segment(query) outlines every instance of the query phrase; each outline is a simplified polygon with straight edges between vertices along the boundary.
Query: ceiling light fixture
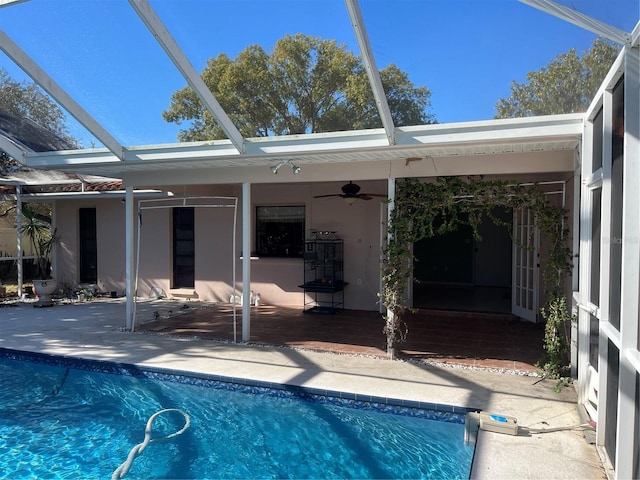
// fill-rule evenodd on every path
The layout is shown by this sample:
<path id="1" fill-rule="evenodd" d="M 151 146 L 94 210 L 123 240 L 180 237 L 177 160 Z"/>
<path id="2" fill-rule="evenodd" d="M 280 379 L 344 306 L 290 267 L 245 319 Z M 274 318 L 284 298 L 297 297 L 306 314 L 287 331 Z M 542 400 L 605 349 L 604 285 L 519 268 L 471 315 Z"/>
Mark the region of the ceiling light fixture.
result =
<path id="1" fill-rule="evenodd" d="M 271 167 L 271 170 L 273 174 L 277 174 L 279 169 L 284 165 L 287 165 L 291 167 L 294 175 L 298 175 L 302 171 L 301 167 L 298 166 L 294 164 L 290 160 L 286 159 L 288 160 L 282 160 L 277 164 L 276 165 Z"/>

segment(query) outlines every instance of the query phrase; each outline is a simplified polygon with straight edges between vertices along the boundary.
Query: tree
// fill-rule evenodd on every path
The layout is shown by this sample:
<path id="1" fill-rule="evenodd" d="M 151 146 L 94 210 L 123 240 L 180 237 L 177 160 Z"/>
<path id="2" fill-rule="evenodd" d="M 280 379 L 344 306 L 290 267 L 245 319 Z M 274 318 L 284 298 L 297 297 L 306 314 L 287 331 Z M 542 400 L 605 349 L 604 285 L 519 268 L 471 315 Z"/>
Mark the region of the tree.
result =
<path id="1" fill-rule="evenodd" d="M 27 119 L 35 124 L 61 143 L 70 147 L 78 147 L 77 141 L 69 134 L 64 111 L 33 82 L 19 82 L 12 78 L 4 68 L 0 68 L 0 113 L 8 122 L 12 119 Z M 6 168 L 17 166 L 15 160 L 10 158 L 6 152 L 0 150 L 0 174 Z"/>
<path id="2" fill-rule="evenodd" d="M 65 112 L 33 82 L 19 82 L 10 77 L 6 69 L 0 68 L 0 119 L 3 123 L 2 127 L 10 134 L 19 133 L 21 142 L 28 144 L 48 145 L 54 147 L 77 148 L 77 141 L 68 133 Z M 28 205 L 24 204 L 26 226 L 23 233 L 31 239 L 34 252 L 38 252 L 38 266 L 41 275 L 47 274 L 45 264 L 57 237 L 51 229 L 51 208 L 49 204 Z M 0 177 L 7 172 L 21 169 L 23 165 L 0 149 Z M 12 200 L 0 201 L 0 217 L 16 217 L 16 202 Z"/>
<path id="3" fill-rule="evenodd" d="M 575 48 L 558 56 L 542 69 L 527 73 L 527 83 L 511 82 L 511 96 L 499 99 L 496 105 L 497 118 L 506 118 L 581 112 L 585 111 L 608 72 L 619 51 L 616 46 L 601 38 L 597 38 L 591 48 L 578 57 Z"/>
<path id="4" fill-rule="evenodd" d="M 270 54 L 258 45 L 249 46 L 233 60 L 224 54 L 209 60 L 202 73 L 203 80 L 243 135 L 247 137 L 310 133 L 381 127 L 381 122 L 362 61 L 342 45 L 315 37 L 297 34 L 279 40 Z M 433 115 L 428 113 L 431 92 L 425 87 L 415 87 L 406 74 L 392 64 L 379 71 L 394 121 L 398 126 L 431 123 L 435 122 Z M 163 114 L 164 120 L 178 124 L 190 120 L 190 127 L 179 132 L 179 141 L 195 141 L 226 138 L 225 134 L 191 88 L 186 87 L 172 94 L 170 106 Z"/>

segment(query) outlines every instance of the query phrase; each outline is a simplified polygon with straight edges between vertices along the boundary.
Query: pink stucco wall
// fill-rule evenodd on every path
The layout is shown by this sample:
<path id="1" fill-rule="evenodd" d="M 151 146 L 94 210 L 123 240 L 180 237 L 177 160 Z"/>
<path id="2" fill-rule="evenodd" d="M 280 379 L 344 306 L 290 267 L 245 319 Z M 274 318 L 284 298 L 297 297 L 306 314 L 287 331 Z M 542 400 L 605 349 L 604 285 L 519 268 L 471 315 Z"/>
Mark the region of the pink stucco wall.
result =
<path id="1" fill-rule="evenodd" d="M 56 257 L 56 263 L 57 277 L 60 284 L 74 288 L 79 284 L 79 252 L 78 213 L 80 208 L 96 208 L 97 223 L 98 273 L 98 288 L 102 291 L 116 291 L 120 294 L 124 294 L 125 268 L 125 257 L 124 253 L 125 241 L 124 204 L 118 199 L 90 199 L 56 200 L 56 225 L 61 236 L 60 250 Z"/>
<path id="2" fill-rule="evenodd" d="M 253 230 L 255 207 L 269 205 L 305 205 L 307 230 L 335 230 L 344 241 L 344 280 L 349 283 L 344 292 L 344 306 L 348 309 L 378 310 L 381 216 L 385 207 L 378 198 L 349 205 L 339 198 L 314 198 L 315 195 L 338 193 L 344 182 L 326 182 L 319 184 L 304 183 L 290 184 L 255 184 L 251 191 L 251 225 Z M 228 302 L 233 292 L 233 268 L 232 245 L 233 209 L 197 208 L 195 215 L 195 237 L 196 251 L 195 284 L 193 289 L 172 290 L 171 281 L 172 261 L 171 210 L 146 210 L 143 215 L 140 245 L 138 295 L 143 298 L 151 296 L 156 288 L 171 296 L 179 295 L 209 301 Z M 125 288 L 125 206 L 120 199 L 57 200 L 57 225 L 63 241 L 57 263 L 58 279 L 72 285 L 78 284 L 78 208 L 95 206 L 97 214 L 98 244 L 98 288 L 103 291 L 117 291 L 121 296 Z M 279 258 L 256 258 L 251 261 L 251 290 L 260 294 L 262 304 L 302 306 L 304 302 L 303 292 L 299 285 L 303 283 L 303 259 Z M 236 289 L 242 291 L 242 223 L 241 186 L 224 186 L 168 187 L 177 194 L 234 196 L 238 198 L 236 230 Z M 387 181 L 361 181 L 362 192 L 386 194 Z M 570 187 L 566 197 L 571 198 Z M 255 235 L 252 231 L 252 248 Z"/>
<path id="3" fill-rule="evenodd" d="M 252 229 L 254 225 L 253 213 L 257 205 L 306 205 L 306 229 L 335 230 L 345 240 L 345 280 L 350 283 L 345 291 L 345 308 L 376 310 L 379 279 L 380 223 L 380 204 L 379 200 L 361 201 L 349 207 L 341 198 L 315 199 L 316 194 L 339 192 L 344 181 L 324 184 L 321 191 L 309 184 L 277 185 L 253 185 L 252 190 Z M 168 295 L 191 296 L 202 300 L 228 302 L 233 292 L 232 232 L 233 222 L 233 209 L 197 208 L 195 216 L 195 234 L 196 252 L 195 285 L 193 289 L 172 290 L 171 281 L 172 255 L 171 210 L 144 210 L 140 241 L 138 295 L 143 298 L 152 295 L 152 288 L 160 289 Z M 57 200 L 57 225 L 63 236 L 57 267 L 58 279 L 73 287 L 79 283 L 78 262 L 78 209 L 84 207 L 96 207 L 98 238 L 98 288 L 102 291 L 117 291 L 120 296 L 125 291 L 125 209 L 120 199 Z M 260 294 L 263 304 L 303 306 L 304 301 L 302 289 L 298 287 L 303 281 L 303 259 L 257 258 L 251 261 L 251 290 Z M 241 187 L 216 187 L 200 186 L 172 189 L 180 194 L 237 196 L 239 200 L 236 236 L 236 289 L 242 290 L 242 222 Z M 385 193 L 386 182 L 367 182 L 367 192 Z"/>

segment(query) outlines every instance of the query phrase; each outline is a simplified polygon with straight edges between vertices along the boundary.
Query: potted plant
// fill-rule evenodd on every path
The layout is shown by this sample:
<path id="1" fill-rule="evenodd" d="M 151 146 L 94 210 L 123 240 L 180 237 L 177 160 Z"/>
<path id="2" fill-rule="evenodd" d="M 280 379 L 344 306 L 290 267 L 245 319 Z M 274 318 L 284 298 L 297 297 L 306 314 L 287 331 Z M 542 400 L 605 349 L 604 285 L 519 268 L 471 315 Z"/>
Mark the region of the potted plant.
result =
<path id="1" fill-rule="evenodd" d="M 26 205 L 22 212 L 24 219 L 19 233 L 28 238 L 36 258 L 36 278 L 32 280 L 36 294 L 38 295 L 38 302 L 35 306 L 52 306 L 51 294 L 55 291 L 57 283 L 51 274 L 51 256 L 55 246 L 60 240 L 58 235 L 56 229 L 52 228 L 50 217 Z"/>

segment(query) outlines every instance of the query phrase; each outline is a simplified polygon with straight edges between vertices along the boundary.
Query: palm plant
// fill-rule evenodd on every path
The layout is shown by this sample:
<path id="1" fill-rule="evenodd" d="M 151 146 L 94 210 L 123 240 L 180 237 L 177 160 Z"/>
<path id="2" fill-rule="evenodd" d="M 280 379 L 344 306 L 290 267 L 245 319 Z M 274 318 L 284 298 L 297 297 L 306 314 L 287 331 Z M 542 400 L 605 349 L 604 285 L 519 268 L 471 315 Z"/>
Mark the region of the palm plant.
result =
<path id="1" fill-rule="evenodd" d="M 55 246 L 60 240 L 56 229 L 52 228 L 50 220 L 47 216 L 40 214 L 36 209 L 26 206 L 22 209 L 23 221 L 20 231 L 21 235 L 29 239 L 32 249 L 36 257 L 37 274 L 39 279 L 46 279 L 51 278 L 51 273 L 50 269 L 51 263 L 51 255 Z"/>

